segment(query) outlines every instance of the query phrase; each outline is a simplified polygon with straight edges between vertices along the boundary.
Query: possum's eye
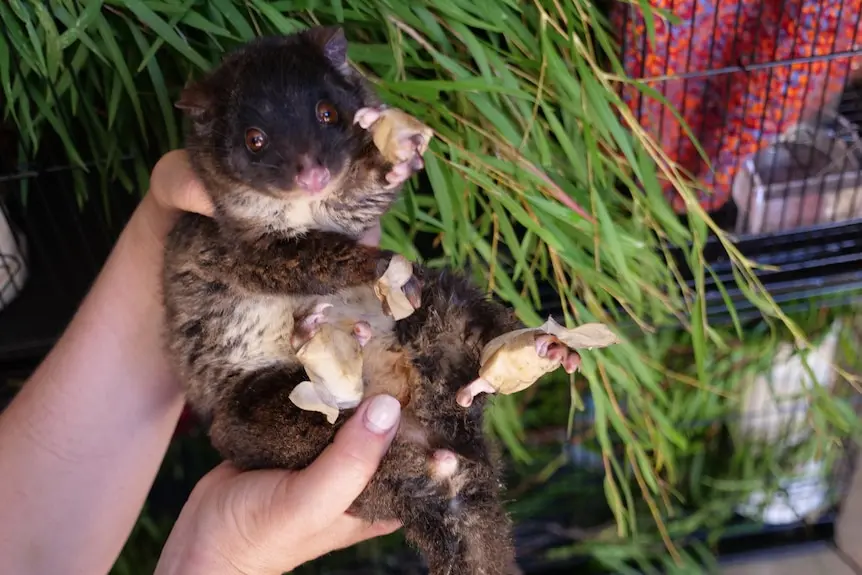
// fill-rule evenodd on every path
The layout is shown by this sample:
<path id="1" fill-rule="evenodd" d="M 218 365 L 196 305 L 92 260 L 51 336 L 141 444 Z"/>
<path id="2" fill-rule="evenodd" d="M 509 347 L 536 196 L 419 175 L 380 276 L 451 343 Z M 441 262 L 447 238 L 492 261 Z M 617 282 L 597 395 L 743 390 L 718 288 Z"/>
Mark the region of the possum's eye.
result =
<path id="1" fill-rule="evenodd" d="M 266 146 L 268 141 L 265 132 L 255 128 L 251 128 L 246 131 L 245 138 L 245 143 L 248 150 L 254 153 L 261 151 Z"/>
<path id="2" fill-rule="evenodd" d="M 338 120 L 338 113 L 333 105 L 325 101 L 319 101 L 316 107 L 316 113 L 318 121 L 322 124 L 335 124 Z"/>

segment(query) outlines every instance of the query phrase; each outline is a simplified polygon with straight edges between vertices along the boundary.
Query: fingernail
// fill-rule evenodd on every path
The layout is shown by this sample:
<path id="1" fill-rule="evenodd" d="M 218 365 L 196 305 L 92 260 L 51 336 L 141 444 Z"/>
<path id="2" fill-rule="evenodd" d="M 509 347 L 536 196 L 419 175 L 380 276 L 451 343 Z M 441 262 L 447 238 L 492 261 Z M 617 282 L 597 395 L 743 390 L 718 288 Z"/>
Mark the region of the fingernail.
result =
<path id="1" fill-rule="evenodd" d="M 376 434 L 383 434 L 391 430 L 399 422 L 401 406 L 397 399 L 388 395 L 378 395 L 372 399 L 365 413 L 364 422 L 366 429 Z"/>

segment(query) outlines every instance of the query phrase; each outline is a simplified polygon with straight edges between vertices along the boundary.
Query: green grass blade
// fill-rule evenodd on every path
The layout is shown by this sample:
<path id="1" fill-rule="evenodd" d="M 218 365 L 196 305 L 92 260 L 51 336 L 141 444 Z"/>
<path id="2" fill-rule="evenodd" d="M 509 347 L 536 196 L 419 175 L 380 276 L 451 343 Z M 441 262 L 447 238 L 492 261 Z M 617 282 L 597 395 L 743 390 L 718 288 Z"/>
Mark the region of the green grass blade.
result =
<path id="1" fill-rule="evenodd" d="M 209 69 L 210 63 L 204 58 L 176 33 L 176 31 L 170 26 L 141 0 L 122 0 L 122 4 L 127 8 L 142 22 L 154 31 L 158 36 L 162 40 L 171 46 L 197 67 L 204 70 Z"/>

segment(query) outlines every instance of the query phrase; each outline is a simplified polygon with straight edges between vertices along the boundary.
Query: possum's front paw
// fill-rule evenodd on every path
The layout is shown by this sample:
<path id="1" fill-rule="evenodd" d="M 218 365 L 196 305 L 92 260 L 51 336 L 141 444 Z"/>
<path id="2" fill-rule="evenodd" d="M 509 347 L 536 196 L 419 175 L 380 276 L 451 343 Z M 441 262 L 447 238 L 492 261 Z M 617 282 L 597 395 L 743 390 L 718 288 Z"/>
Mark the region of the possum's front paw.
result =
<path id="1" fill-rule="evenodd" d="M 384 313 L 398 320 L 402 319 L 410 315 L 421 306 L 421 283 L 413 274 L 412 263 L 400 254 L 396 254 L 387 259 L 381 259 L 378 263 L 378 279 L 374 286 L 374 292 L 381 301 Z"/>
<path id="2" fill-rule="evenodd" d="M 400 185 L 414 173 L 424 167 L 423 156 L 433 135 L 433 131 L 418 120 L 401 110 L 393 108 L 362 108 L 355 115 L 354 122 L 364 129 L 371 131 L 374 142 L 386 160 L 394 165 L 386 176 L 387 188 L 394 188 Z"/>

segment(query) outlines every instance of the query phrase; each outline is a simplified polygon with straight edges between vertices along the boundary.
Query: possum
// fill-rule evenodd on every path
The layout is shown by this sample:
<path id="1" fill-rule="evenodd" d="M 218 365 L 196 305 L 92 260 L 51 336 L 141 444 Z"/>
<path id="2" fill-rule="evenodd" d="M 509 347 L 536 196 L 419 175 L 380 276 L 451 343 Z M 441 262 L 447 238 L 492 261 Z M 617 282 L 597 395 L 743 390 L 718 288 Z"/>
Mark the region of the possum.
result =
<path id="1" fill-rule="evenodd" d="M 227 55 L 216 69 L 186 87 L 176 105 L 188 116 L 187 148 L 192 165 L 214 203 L 213 218 L 184 213 L 168 237 L 163 278 L 169 356 L 185 387 L 189 405 L 208 429 L 212 444 L 224 458 L 243 469 L 307 467 L 324 449 L 356 407 L 346 405 L 333 425 L 323 414 L 300 409 L 289 400 L 292 389 L 308 378 L 296 355 L 297 346 L 314 335 L 324 321 L 351 328 L 362 344 L 364 396 L 388 392 L 403 405 L 400 427 L 376 474 L 349 511 L 368 521 L 400 519 L 407 539 L 421 552 L 432 575 L 501 575 L 516 570 L 510 520 L 501 501 L 501 461 L 497 448 L 483 435 L 483 412 L 488 396 L 480 395 L 466 407 L 455 401 L 458 391 L 477 378 L 483 347 L 497 336 L 523 327 L 511 310 L 492 300 L 459 273 L 415 267 L 403 291 L 416 311 L 396 322 L 374 294 L 374 285 L 397 256 L 391 252 L 361 245 L 357 240 L 391 207 L 404 181 L 421 168 L 427 137 L 408 123 L 382 134 L 375 120 L 386 108 L 369 84 L 348 62 L 346 37 L 340 28 L 315 27 L 292 35 L 258 38 Z M 537 336 L 536 353 L 550 354 L 568 369 L 575 354 L 548 336 Z M 382 148 L 374 143 L 375 135 L 388 140 Z"/>

